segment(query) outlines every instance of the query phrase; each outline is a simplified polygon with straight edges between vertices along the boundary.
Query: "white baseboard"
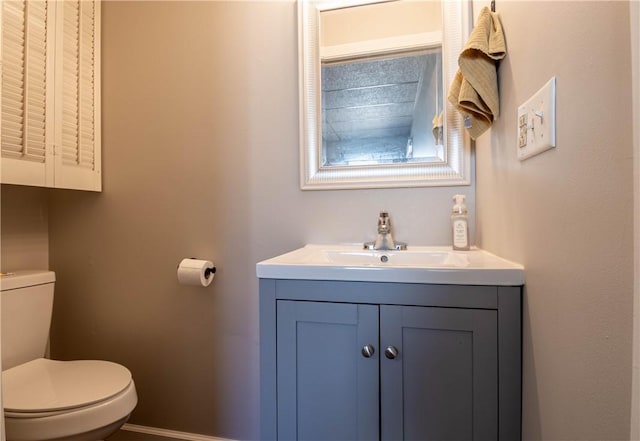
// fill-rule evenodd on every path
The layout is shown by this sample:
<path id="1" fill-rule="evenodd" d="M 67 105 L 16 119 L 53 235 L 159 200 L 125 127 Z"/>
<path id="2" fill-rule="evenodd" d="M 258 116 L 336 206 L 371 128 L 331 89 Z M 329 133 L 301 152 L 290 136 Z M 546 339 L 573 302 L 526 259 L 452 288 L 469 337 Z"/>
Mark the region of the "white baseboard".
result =
<path id="1" fill-rule="evenodd" d="M 229 439 L 204 435 L 190 433 L 171 430 L 137 425 L 127 423 L 122 426 L 121 430 L 154 435 L 188 441 L 235 441 Z"/>

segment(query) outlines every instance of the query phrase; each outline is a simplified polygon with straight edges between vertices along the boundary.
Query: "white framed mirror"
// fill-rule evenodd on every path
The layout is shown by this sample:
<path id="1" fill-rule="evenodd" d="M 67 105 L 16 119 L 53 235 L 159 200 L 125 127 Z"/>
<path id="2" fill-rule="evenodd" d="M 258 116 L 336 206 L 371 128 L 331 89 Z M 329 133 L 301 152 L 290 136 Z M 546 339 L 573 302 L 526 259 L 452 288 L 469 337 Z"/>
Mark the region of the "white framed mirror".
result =
<path id="1" fill-rule="evenodd" d="M 463 127 L 463 117 L 446 101 L 447 90 L 457 70 L 457 58 L 470 31 L 471 13 L 469 0 L 298 0 L 300 143 L 300 169 L 301 189 L 309 190 L 470 185 L 470 140 Z"/>

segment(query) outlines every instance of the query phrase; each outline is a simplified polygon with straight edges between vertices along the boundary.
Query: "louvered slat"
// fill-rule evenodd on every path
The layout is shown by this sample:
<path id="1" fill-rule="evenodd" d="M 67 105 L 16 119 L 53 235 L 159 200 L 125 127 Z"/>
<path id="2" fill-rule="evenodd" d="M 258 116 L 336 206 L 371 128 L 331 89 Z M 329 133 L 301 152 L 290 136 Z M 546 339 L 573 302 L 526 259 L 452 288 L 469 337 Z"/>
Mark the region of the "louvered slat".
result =
<path id="1" fill-rule="evenodd" d="M 46 38 L 47 16 L 47 2 L 40 0 L 31 0 L 27 3 L 26 50 L 26 71 L 27 75 L 26 102 L 26 132 L 25 155 L 31 159 L 44 162 L 45 158 L 44 137 L 44 130 L 39 129 L 46 126 L 46 52 L 47 42 Z M 36 133 L 31 133 L 32 129 Z"/>
<path id="2" fill-rule="evenodd" d="M 82 2 L 81 7 L 80 38 L 80 93 L 81 97 L 80 108 L 81 117 L 80 124 L 80 161 L 82 166 L 94 168 L 94 146 L 95 142 L 94 111 L 94 90 L 93 73 L 95 70 L 94 58 L 95 12 L 95 4 L 92 2 Z"/>
<path id="3" fill-rule="evenodd" d="M 93 2 L 87 1 L 80 2 L 74 1 L 69 1 L 65 3 L 64 20 L 65 26 L 63 51 L 64 55 L 63 71 L 64 73 L 63 90 L 63 98 L 64 102 L 62 114 L 63 121 L 62 136 L 62 160 L 65 165 L 75 165 L 93 169 L 95 162 L 95 127 L 94 114 L 95 110 L 94 97 L 95 86 L 94 79 L 95 60 L 94 35 L 95 6 Z"/>
<path id="4" fill-rule="evenodd" d="M 2 144 L 2 155 L 4 156 L 40 162 L 45 161 L 46 91 L 46 52 L 47 2 L 39 0 L 23 1 L 8 0 L 3 2 L 3 25 L 2 38 L 4 62 L 2 66 L 2 125 L 3 129 Z"/>
<path id="5" fill-rule="evenodd" d="M 79 124 L 78 105 L 78 75 L 79 31 L 78 27 L 79 15 L 79 1 L 65 1 L 64 6 L 63 64 L 63 89 L 62 98 L 63 102 L 62 115 L 62 134 L 61 145 L 62 163 L 69 166 L 77 165 L 79 149 L 78 142 L 78 128 Z"/>
<path id="6" fill-rule="evenodd" d="M 5 1 L 1 4 L 3 9 L 2 48 L 4 60 L 2 64 L 2 129 L 1 146 L 2 156 L 17 157 L 23 155 L 23 130 L 24 88 L 24 59 L 23 55 L 25 43 L 25 3 L 21 1 Z"/>

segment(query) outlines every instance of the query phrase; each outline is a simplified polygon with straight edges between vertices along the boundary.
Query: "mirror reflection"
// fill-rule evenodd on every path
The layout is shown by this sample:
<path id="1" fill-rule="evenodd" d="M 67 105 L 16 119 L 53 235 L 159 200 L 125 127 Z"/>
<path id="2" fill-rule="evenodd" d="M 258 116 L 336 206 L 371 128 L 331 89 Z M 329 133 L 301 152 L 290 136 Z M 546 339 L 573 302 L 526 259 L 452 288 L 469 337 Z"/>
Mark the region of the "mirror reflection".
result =
<path id="1" fill-rule="evenodd" d="M 320 15 L 322 99 L 322 166 L 337 166 L 385 164 L 413 162 L 437 162 L 443 160 L 443 95 L 442 78 L 441 10 L 439 2 L 415 2 L 398 1 L 323 11 Z M 418 50 L 407 51 L 408 45 Z"/>
<path id="2" fill-rule="evenodd" d="M 469 31 L 470 9 L 469 0 L 298 0 L 300 67 L 300 166 L 301 189 L 311 190 L 357 188 L 468 185 L 470 181 L 470 142 L 463 129 L 463 120 L 446 100 L 447 87 L 456 71 L 458 54 Z"/>
<path id="3" fill-rule="evenodd" d="M 416 162 L 434 162 L 443 160 L 443 95 L 441 83 L 441 48 L 421 52 L 322 64 L 322 127 L 323 153 L 322 162 L 324 166 L 340 166 Z"/>

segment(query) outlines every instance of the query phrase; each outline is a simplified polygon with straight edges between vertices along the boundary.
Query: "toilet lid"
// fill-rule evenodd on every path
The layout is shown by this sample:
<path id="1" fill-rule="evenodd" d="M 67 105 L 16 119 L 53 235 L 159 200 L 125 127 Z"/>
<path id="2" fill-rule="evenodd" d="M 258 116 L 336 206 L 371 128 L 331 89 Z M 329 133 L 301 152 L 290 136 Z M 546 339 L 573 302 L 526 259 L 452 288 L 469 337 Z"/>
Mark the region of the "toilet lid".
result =
<path id="1" fill-rule="evenodd" d="M 5 410 L 11 412 L 44 412 L 69 409 L 90 405 L 107 399 L 117 394 L 126 388 L 131 383 L 131 372 L 126 368 L 118 364 L 106 361 L 91 360 L 59 361 L 40 358 L 2 372 L 3 401 Z"/>

